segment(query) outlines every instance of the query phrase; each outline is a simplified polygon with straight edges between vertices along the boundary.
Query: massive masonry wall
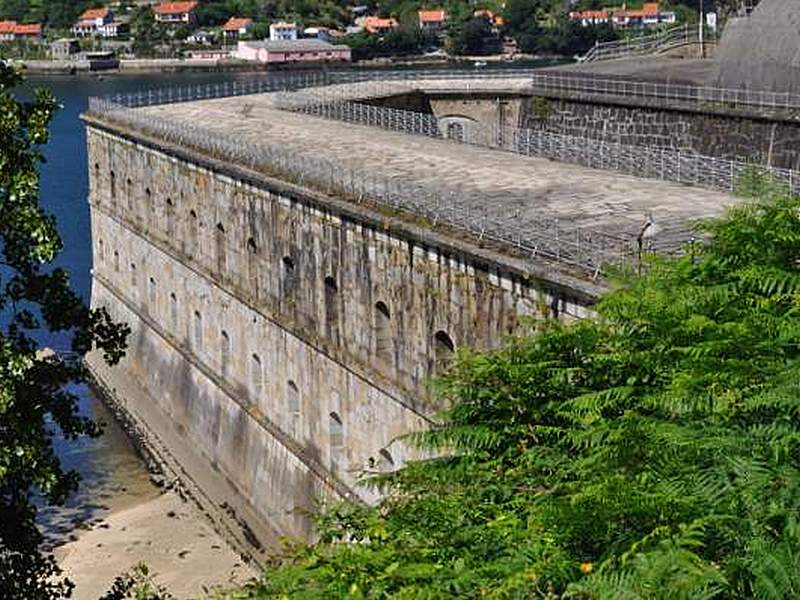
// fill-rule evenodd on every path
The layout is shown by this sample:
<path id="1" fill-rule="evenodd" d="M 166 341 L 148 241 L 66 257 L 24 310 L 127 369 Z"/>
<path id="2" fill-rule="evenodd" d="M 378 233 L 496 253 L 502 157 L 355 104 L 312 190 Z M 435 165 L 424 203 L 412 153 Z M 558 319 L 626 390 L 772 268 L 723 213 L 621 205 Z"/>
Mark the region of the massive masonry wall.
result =
<path id="1" fill-rule="evenodd" d="M 545 316 L 554 310 L 561 315 L 585 317 L 588 298 L 555 293 L 546 285 L 457 250 L 420 242 L 343 214 L 265 181 L 256 185 L 223 172 L 92 126 L 88 132 L 94 260 L 93 306 L 107 306 L 134 329 L 130 351 L 117 370 L 138 384 L 212 468 L 241 494 L 262 518 L 282 534 L 309 536 L 310 526 L 306 512 L 319 499 L 353 493 L 370 502 L 375 493 L 355 484 L 361 469 L 391 469 L 411 456 L 396 436 L 426 426 L 426 416 L 436 409 L 426 385 L 428 378 L 447 363 L 455 347 L 497 347 L 506 335 L 525 331 L 521 316 Z M 113 368 L 104 383 L 116 389 Z"/>
<path id="2" fill-rule="evenodd" d="M 800 169 L 800 124 L 796 119 L 770 118 L 757 115 L 741 115 L 731 112 L 708 110 L 704 112 L 665 107 L 648 107 L 634 104 L 582 101 L 541 97 L 527 100 L 521 112 L 520 126 L 575 136 L 587 137 L 617 143 L 687 150 L 718 158 L 743 159 L 785 168 Z"/>
<path id="3" fill-rule="evenodd" d="M 741 110 L 721 105 L 700 105 L 653 97 L 627 97 L 586 94 L 582 97 L 569 91 L 542 90 L 543 95 L 523 94 L 519 91 L 478 96 L 461 97 L 462 92 L 400 95 L 369 103 L 432 114 L 438 119 L 440 132 L 446 137 L 453 137 L 452 125 L 457 124 L 457 131 L 488 146 L 502 145 L 511 141 L 498 139 L 498 131 L 504 128 L 526 128 L 623 144 L 684 150 L 718 158 L 737 159 L 784 168 L 800 169 L 800 123 L 794 114 L 778 111 Z"/>

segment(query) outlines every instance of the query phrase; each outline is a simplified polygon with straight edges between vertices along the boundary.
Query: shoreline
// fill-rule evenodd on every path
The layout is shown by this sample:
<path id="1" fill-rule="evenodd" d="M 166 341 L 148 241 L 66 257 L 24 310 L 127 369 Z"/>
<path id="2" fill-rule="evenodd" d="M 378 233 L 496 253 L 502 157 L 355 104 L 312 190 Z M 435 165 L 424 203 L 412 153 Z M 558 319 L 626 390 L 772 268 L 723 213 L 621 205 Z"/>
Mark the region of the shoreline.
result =
<path id="1" fill-rule="evenodd" d="M 142 563 L 146 564 L 154 583 L 165 588 L 175 599 L 200 597 L 208 590 L 227 590 L 240 587 L 258 575 L 256 571 L 231 549 L 189 502 L 173 491 L 165 491 L 155 497 L 131 506 L 112 511 L 90 527 L 82 531 L 72 540 L 55 548 L 53 553 L 64 574 L 76 585 L 72 597 L 76 600 L 95 600 L 110 590 L 115 579 Z"/>
<path id="2" fill-rule="evenodd" d="M 76 585 L 73 597 L 77 600 L 94 600 L 109 591 L 115 579 L 141 563 L 146 563 L 154 583 L 165 588 L 176 599 L 201 597 L 209 590 L 221 590 L 240 587 L 261 574 L 258 563 L 229 537 L 205 505 L 192 490 L 192 486 L 174 471 L 126 408 L 96 375 L 92 374 L 91 389 L 130 442 L 148 472 L 152 490 L 132 501 L 109 504 L 106 511 L 87 521 L 76 523 L 69 536 L 54 544 L 49 549 L 64 572 Z"/>
<path id="3" fill-rule="evenodd" d="M 485 63 L 494 67 L 500 65 L 514 65 L 518 63 L 539 63 L 543 66 L 560 64 L 571 61 L 564 57 L 548 57 L 533 55 L 517 55 L 512 58 L 501 54 L 484 56 L 428 56 L 420 55 L 372 58 L 345 64 L 292 64 L 285 67 L 268 68 L 263 65 L 250 62 L 209 60 L 205 59 L 141 59 L 121 60 L 119 68 L 92 70 L 85 68 L 77 68 L 74 63 L 62 61 L 40 60 L 33 61 L 11 60 L 12 64 L 20 66 L 25 73 L 37 77 L 50 76 L 85 77 L 97 78 L 135 76 L 149 74 L 254 73 L 277 73 L 294 70 L 333 69 L 379 69 L 419 67 L 445 68 L 450 67 L 475 67 L 475 63 Z"/>

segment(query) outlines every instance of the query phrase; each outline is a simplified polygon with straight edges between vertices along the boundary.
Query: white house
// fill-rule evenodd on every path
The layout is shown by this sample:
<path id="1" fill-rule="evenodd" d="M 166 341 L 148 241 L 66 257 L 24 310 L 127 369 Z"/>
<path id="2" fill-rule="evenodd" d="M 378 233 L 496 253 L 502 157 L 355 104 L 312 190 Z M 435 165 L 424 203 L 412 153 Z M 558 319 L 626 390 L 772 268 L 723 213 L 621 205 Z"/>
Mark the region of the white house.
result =
<path id="1" fill-rule="evenodd" d="M 85 37 L 101 35 L 100 30 L 114 21 L 114 16 L 112 11 L 107 7 L 89 9 L 83 12 L 76 23 L 72 26 L 72 33 L 77 37 Z"/>
<path id="2" fill-rule="evenodd" d="M 275 41 L 298 40 L 298 29 L 295 23 L 277 22 L 271 24 L 269 28 L 270 36 L 270 41 Z"/>
<path id="3" fill-rule="evenodd" d="M 155 20 L 162 23 L 191 25 L 195 23 L 196 19 L 196 12 L 198 1 L 189 1 L 187 2 L 165 2 L 160 4 L 153 8 Z"/>

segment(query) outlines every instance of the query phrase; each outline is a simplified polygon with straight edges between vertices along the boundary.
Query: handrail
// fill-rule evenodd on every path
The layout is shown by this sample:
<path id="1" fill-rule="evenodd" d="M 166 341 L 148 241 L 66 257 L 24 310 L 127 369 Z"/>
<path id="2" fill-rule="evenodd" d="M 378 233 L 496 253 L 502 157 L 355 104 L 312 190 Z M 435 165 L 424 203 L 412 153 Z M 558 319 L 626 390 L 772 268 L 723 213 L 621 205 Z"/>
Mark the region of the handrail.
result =
<path id="1" fill-rule="evenodd" d="M 633 96 L 658 98 L 669 100 L 697 103 L 715 103 L 730 106 L 745 106 L 778 110 L 800 110 L 800 96 L 787 92 L 774 92 L 745 89 L 722 88 L 650 81 L 635 81 L 623 79 L 603 78 L 578 74 L 552 73 L 536 73 L 531 76 L 531 82 L 534 87 L 560 91 L 598 95 Z"/>
<path id="2" fill-rule="evenodd" d="M 800 110 L 800 96 L 787 92 L 774 92 L 745 89 L 721 88 L 695 85 L 606 78 L 567 72 L 544 72 L 540 69 L 507 69 L 492 71 L 458 70 L 393 71 L 365 70 L 324 71 L 274 74 L 265 78 L 246 81 L 230 81 L 213 84 L 151 89 L 125 94 L 110 95 L 104 98 L 118 105 L 131 108 L 135 107 L 264 93 L 360 82 L 408 83 L 407 91 L 415 90 L 414 81 L 446 80 L 492 80 L 515 79 L 527 80 L 533 88 L 584 94 L 650 97 L 701 104 L 715 103 L 730 106 L 743 106 L 775 110 Z M 394 87 L 390 93 L 400 93 Z"/>
<path id="3" fill-rule="evenodd" d="M 586 54 L 578 58 L 578 62 L 589 62 L 652 53 L 695 41 L 699 38 L 698 32 L 684 24 L 655 33 L 627 39 L 596 43 Z"/>

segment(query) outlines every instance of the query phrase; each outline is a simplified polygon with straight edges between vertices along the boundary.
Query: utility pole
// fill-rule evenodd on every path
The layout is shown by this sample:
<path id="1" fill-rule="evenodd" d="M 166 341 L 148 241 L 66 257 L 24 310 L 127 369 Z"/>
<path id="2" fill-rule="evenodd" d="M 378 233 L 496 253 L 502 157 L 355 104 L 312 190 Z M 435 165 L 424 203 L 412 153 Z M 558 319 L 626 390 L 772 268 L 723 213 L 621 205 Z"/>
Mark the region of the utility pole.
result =
<path id="1" fill-rule="evenodd" d="M 705 18 L 704 9 L 704 0 L 700 0 L 699 29 L 700 58 L 705 58 L 704 43 L 704 22 Z"/>

